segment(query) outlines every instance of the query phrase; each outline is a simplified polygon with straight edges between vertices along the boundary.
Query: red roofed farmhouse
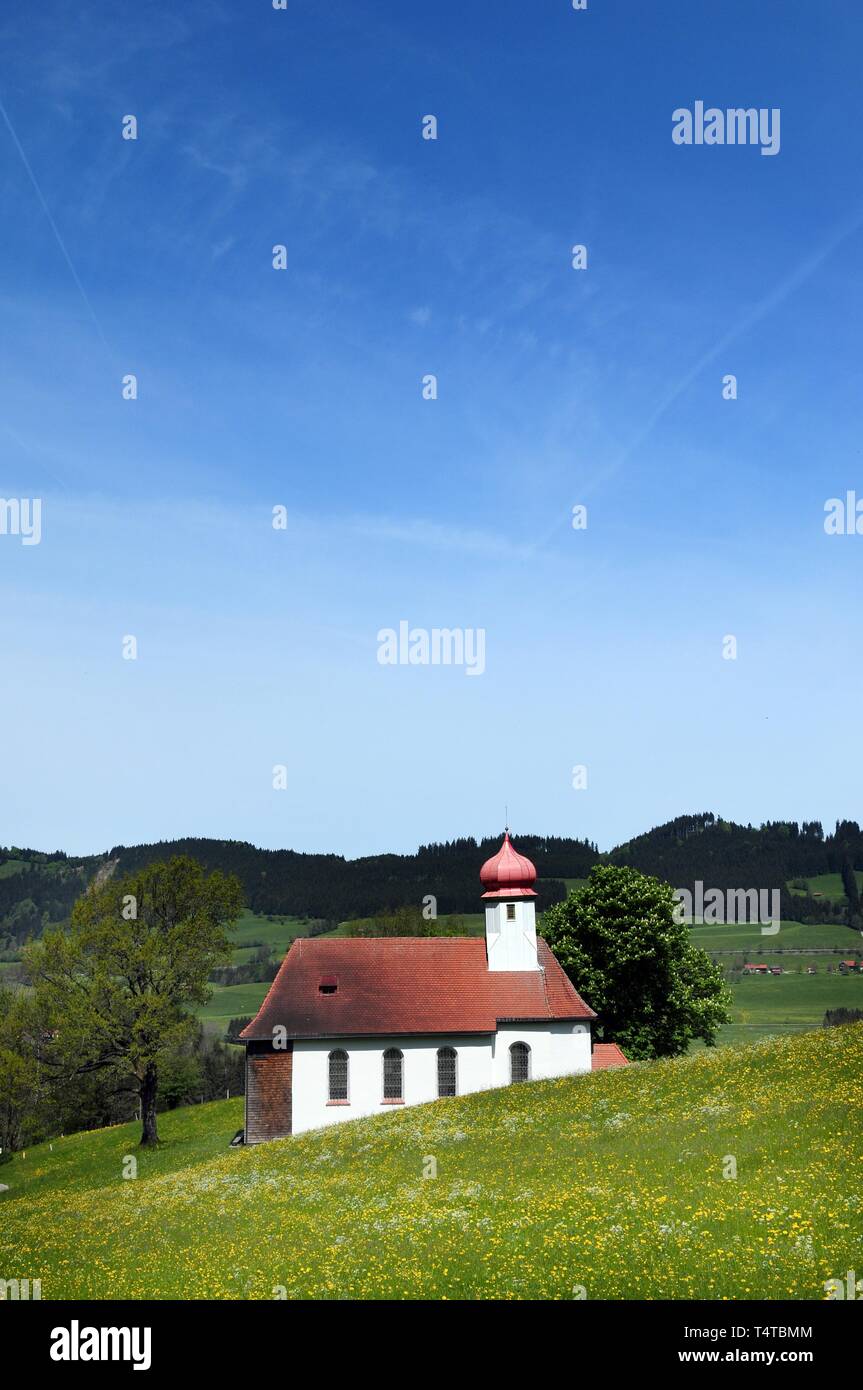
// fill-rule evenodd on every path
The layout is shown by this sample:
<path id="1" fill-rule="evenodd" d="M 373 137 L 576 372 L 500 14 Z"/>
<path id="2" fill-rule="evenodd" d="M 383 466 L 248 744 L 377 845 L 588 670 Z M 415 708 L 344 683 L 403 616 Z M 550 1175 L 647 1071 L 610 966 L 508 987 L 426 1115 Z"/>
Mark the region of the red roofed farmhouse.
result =
<path id="1" fill-rule="evenodd" d="M 257 1016 L 240 1035 L 246 1045 L 246 1143 L 255 1143 L 402 1106 L 518 1082 L 592 1070 L 591 1023 L 596 1016 L 578 994 L 544 941 L 536 936 L 533 863 L 515 851 L 507 832 L 501 850 L 481 868 L 486 910 L 485 938 L 299 938 L 291 947 Z M 626 1064 L 622 1052 L 616 1058 L 602 1059 L 602 1066 Z"/>

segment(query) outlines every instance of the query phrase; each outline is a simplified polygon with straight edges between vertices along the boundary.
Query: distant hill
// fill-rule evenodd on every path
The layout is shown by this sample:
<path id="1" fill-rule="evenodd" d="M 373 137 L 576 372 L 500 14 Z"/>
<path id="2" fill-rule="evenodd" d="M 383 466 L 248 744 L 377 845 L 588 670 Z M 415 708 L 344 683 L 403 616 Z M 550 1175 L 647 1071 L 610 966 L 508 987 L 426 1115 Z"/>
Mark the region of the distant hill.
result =
<path id="1" fill-rule="evenodd" d="M 469 838 L 421 846 L 415 855 L 379 855 L 350 860 L 336 854 L 308 854 L 287 850 L 264 850 L 242 841 L 191 838 L 134 846 L 114 846 L 107 854 L 71 860 L 60 851 L 50 856 L 26 849 L 0 849 L 0 950 L 13 951 L 50 923 L 67 919 L 75 900 L 91 881 L 112 872 L 121 874 L 175 854 L 190 854 L 209 870 L 216 868 L 236 873 L 244 886 L 247 906 L 254 912 L 338 922 L 420 903 L 427 894 L 436 897 L 438 914 L 477 912 L 479 896 L 478 869 L 483 859 L 498 851 L 500 834 L 479 841 Z M 594 845 L 574 839 L 519 835 L 519 847 L 535 861 L 541 881 L 538 886 L 540 910 L 565 896 L 564 879 L 585 877 L 600 855 Z"/>
<path id="2" fill-rule="evenodd" d="M 615 848 L 608 857 L 612 863 L 627 864 L 672 883 L 676 887 L 691 887 L 697 880 L 712 888 L 782 888 L 782 916 L 800 921 L 829 921 L 845 913 L 842 895 L 813 894 L 802 881 L 822 875 L 838 874 L 845 859 L 856 869 L 863 869 L 863 835 L 857 822 L 838 821 L 833 834 L 825 835 L 820 822 L 769 822 L 757 828 L 726 821 L 710 813 L 680 817 Z M 792 893 L 792 880 L 801 880 L 801 887 Z"/>
<path id="3" fill-rule="evenodd" d="M 242 841 L 191 838 L 134 846 L 115 846 L 105 854 L 77 857 L 13 847 L 0 850 L 0 954 L 11 954 L 48 924 L 67 919 L 76 897 L 98 876 L 127 871 L 172 854 L 189 853 L 209 869 L 218 868 L 238 874 L 251 912 L 323 920 L 334 924 L 420 903 L 426 895 L 435 895 L 439 914 L 469 914 L 479 910 L 478 867 L 500 844 L 500 833 L 478 840 L 471 837 L 421 846 L 414 855 L 385 854 L 350 860 L 335 854 L 309 854 L 288 850 L 264 850 Z M 566 896 L 565 881 L 584 879 L 594 863 L 604 860 L 632 866 L 684 888 L 698 881 L 715 888 L 783 888 L 782 916 L 799 921 L 840 921 L 845 909 L 842 894 L 816 894 L 804 881 L 840 872 L 844 861 L 863 871 L 863 836 L 856 822 L 839 822 L 832 834 L 825 835 L 820 823 L 774 822 L 758 827 L 739 825 L 707 813 L 679 817 L 603 854 L 588 840 L 518 833 L 517 844 L 538 866 L 539 910 Z"/>

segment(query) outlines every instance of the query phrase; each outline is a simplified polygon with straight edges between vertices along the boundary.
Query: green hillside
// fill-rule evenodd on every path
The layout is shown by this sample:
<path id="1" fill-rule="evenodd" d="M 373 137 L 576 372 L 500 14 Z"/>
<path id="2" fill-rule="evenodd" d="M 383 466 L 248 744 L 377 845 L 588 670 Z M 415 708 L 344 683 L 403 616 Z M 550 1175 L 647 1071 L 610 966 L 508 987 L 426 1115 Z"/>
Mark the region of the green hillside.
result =
<path id="1" fill-rule="evenodd" d="M 827 1011 L 840 1008 L 863 1009 L 863 975 L 823 974 L 823 961 L 819 961 L 816 968 L 822 972 L 814 976 L 792 973 L 777 977 L 745 977 L 733 984 L 732 1022 L 721 1029 L 718 1041 L 719 1046 L 755 1041 L 763 1037 L 819 1028 Z M 766 963 L 782 962 L 780 958 L 765 957 Z"/>
<path id="2" fill-rule="evenodd" d="M 698 920 L 691 925 L 693 944 L 707 951 L 732 951 L 762 953 L 766 950 L 835 950 L 848 955 L 860 952 L 863 942 L 860 933 L 840 923 L 820 924 L 781 920 L 779 931 L 773 935 L 763 934 L 759 923 L 728 923 L 706 924 Z"/>
<path id="3" fill-rule="evenodd" d="M 11 1190 L 1 1197 L 0 1266 L 7 1277 L 41 1277 L 43 1298 L 273 1298 L 283 1290 L 288 1298 L 573 1298 L 582 1285 L 588 1298 L 823 1298 L 823 1283 L 859 1266 L 863 1202 L 851 1178 L 863 1158 L 863 1025 L 823 1030 L 747 1048 L 712 1051 L 681 1060 L 516 1087 L 435 1103 L 252 1149 L 226 1148 L 242 1110 L 237 1101 L 164 1114 L 162 1150 L 140 1155 L 137 1180 L 122 1179 L 123 1155 L 135 1153 L 135 1126 L 78 1135 L 17 1157 L 0 1171 Z M 736 1180 L 724 1179 L 734 1159 Z"/>
<path id="4" fill-rule="evenodd" d="M 230 936 L 239 949 L 266 944 L 272 948 L 274 956 L 281 958 L 295 937 L 307 935 L 311 923 L 307 920 L 286 916 L 269 917 L 245 910 L 230 929 Z"/>
<path id="5" fill-rule="evenodd" d="M 817 875 L 806 878 L 806 892 L 812 895 L 821 896 L 834 901 L 840 901 L 844 899 L 845 895 L 841 874 L 837 872 Z M 789 891 L 793 894 L 802 895 L 805 890 L 797 887 L 793 881 L 789 886 Z M 855 875 L 859 888 L 863 891 L 863 871 L 856 871 Z"/>

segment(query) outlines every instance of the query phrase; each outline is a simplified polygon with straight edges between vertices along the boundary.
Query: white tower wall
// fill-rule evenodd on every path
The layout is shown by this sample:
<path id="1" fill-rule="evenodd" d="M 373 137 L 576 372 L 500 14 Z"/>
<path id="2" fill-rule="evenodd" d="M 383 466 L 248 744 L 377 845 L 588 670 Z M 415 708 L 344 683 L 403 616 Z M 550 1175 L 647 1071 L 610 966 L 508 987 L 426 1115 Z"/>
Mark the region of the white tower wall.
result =
<path id="1" fill-rule="evenodd" d="M 524 971 L 539 970 L 534 899 L 527 897 L 499 898 L 486 903 L 486 940 L 488 967 L 490 971 Z"/>

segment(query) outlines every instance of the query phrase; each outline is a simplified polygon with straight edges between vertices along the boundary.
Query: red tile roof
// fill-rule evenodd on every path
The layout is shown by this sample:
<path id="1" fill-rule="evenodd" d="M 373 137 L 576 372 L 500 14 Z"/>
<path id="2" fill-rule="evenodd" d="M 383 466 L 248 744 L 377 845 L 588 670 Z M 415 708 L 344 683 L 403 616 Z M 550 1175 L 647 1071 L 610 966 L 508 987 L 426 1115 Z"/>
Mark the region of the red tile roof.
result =
<path id="1" fill-rule="evenodd" d="M 299 938 L 292 945 L 255 1019 L 239 1035 L 245 1039 L 271 1038 L 274 1027 L 284 1026 L 288 1039 L 364 1035 L 493 1034 L 502 1021 L 588 1020 L 597 1017 L 575 990 L 543 939 L 538 940 L 540 971 L 488 971 L 485 938 Z M 322 993 L 319 987 L 335 978 L 338 984 L 334 993 Z"/>
<path id="2" fill-rule="evenodd" d="M 593 1071 L 629 1065 L 628 1060 L 622 1052 L 617 1044 L 611 1043 L 596 1043 L 593 1049 L 591 1066 Z"/>

